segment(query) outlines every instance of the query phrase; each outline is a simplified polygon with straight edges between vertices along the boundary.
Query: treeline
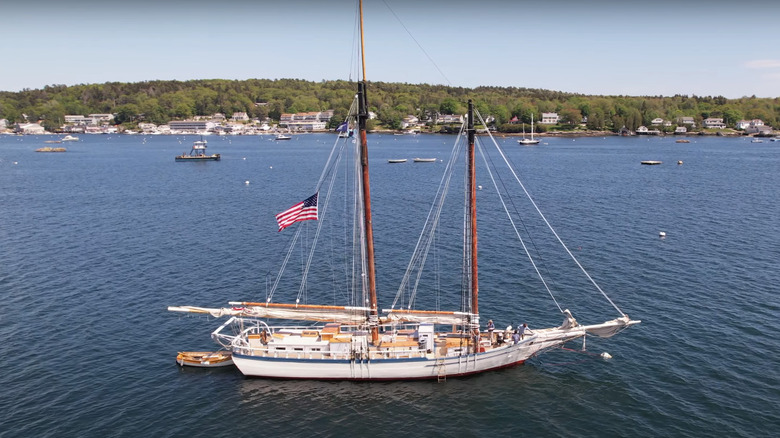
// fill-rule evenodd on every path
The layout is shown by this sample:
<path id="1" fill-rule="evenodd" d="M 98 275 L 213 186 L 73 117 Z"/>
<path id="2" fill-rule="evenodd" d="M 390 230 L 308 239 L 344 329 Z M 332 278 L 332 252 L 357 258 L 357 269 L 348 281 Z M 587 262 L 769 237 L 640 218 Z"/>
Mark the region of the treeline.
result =
<path id="1" fill-rule="evenodd" d="M 136 83 L 109 83 L 68 86 L 54 85 L 17 92 L 0 92 L 0 116 L 10 123 L 41 120 L 47 130 L 56 130 L 64 124 L 64 115 L 84 115 L 98 113 L 116 114 L 116 123 L 129 126 L 142 121 L 160 124 L 201 115 L 221 113 L 229 117 L 235 112 L 245 112 L 251 117 L 279 120 L 280 114 L 335 109 L 334 124 L 345 117 L 355 92 L 355 84 L 347 81 L 330 81 L 314 82 L 292 79 L 152 81 Z M 414 115 L 423 120 L 434 114 L 464 114 L 467 100 L 472 99 L 483 117 L 493 116 L 499 131 L 517 130 L 519 125 L 508 123 L 516 116 L 519 122 L 530 123 L 532 113 L 538 122 L 542 112 L 557 112 L 563 129 L 576 127 L 586 117 L 588 129 L 617 131 L 624 127 L 633 131 L 641 125 L 649 126 L 653 119 L 660 118 L 674 122 L 681 116 L 693 117 L 698 127 L 705 118 L 720 117 L 731 128 L 740 120 L 762 119 L 766 125 L 776 126 L 780 113 L 779 99 L 748 97 L 730 100 L 722 97 L 676 95 L 671 97 L 655 96 L 593 96 L 537 89 L 509 87 L 479 87 L 474 89 L 436 85 L 376 82 L 369 85 L 368 98 L 372 109 L 377 115 L 376 123 L 386 128 L 397 129 L 406 115 Z"/>

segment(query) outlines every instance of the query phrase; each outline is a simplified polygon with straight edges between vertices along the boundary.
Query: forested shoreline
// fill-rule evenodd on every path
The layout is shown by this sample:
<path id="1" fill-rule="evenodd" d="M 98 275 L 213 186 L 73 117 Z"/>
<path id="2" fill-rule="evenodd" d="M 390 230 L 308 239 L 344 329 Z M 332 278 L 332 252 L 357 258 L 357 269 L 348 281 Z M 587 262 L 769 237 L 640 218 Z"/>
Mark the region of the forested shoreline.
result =
<path id="1" fill-rule="evenodd" d="M 17 92 L 0 92 L 0 119 L 7 119 L 9 124 L 40 120 L 46 130 L 57 131 L 64 123 L 64 115 L 115 114 L 115 123 L 128 128 L 142 122 L 160 124 L 220 113 L 230 116 L 233 112 L 245 112 L 252 118 L 278 120 L 284 114 L 334 109 L 333 125 L 344 119 L 355 92 L 355 83 L 343 80 L 314 82 L 295 79 L 266 79 L 232 80 L 213 79 L 184 81 L 159 81 L 47 86 L 41 89 L 27 89 Z M 493 116 L 498 132 L 517 132 L 523 123 L 530 123 L 532 113 L 538 122 L 540 113 L 555 112 L 561 117 L 557 129 L 581 129 L 616 132 L 624 128 L 634 132 L 639 126 L 650 126 L 652 120 L 659 118 L 673 122 L 661 130 L 671 133 L 680 117 L 692 117 L 699 128 L 703 119 L 714 117 L 723 118 L 726 126 L 733 129 L 738 121 L 760 119 L 767 125 L 776 126 L 780 113 L 780 100 L 776 98 L 745 97 L 737 99 L 728 99 L 722 96 L 597 96 L 546 90 L 512 87 L 486 87 L 468 88 L 439 85 L 375 82 L 369 84 L 368 96 L 372 111 L 378 115 L 373 126 L 386 129 L 398 129 L 404 117 L 412 115 L 424 120 L 437 114 L 463 114 L 468 99 L 472 99 L 483 117 Z M 544 131 L 544 126 L 537 125 L 540 131 Z"/>

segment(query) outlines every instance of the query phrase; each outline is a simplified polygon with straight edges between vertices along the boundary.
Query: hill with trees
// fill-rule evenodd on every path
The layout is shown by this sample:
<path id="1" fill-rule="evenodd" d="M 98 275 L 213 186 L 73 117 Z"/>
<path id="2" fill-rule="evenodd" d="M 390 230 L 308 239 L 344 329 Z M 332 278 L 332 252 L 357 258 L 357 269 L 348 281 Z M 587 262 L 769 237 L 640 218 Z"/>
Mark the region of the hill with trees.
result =
<path id="1" fill-rule="evenodd" d="M 214 79 L 183 81 L 150 81 L 135 83 L 86 84 L 73 86 L 53 85 L 38 89 L 26 89 L 19 92 L 0 92 L 0 119 L 5 118 L 10 123 L 41 120 L 45 128 L 53 132 L 64 124 L 64 115 L 83 115 L 99 113 L 115 113 L 115 122 L 128 127 L 142 121 L 158 124 L 219 113 L 229 116 L 235 112 L 245 112 L 252 118 L 278 120 L 283 113 L 335 110 L 332 124 L 343 120 L 355 92 L 355 84 L 347 81 L 327 81 L 315 82 L 293 79 L 276 79 L 226 80 Z M 372 111 L 377 114 L 377 124 L 388 129 L 398 129 L 404 116 L 413 115 L 423 120 L 435 114 L 464 114 L 467 99 L 472 99 L 482 116 L 494 116 L 498 132 L 511 132 L 519 130 L 521 125 L 508 123 L 516 116 L 518 123 L 530 123 L 532 112 L 537 120 L 542 112 L 558 112 L 562 129 L 576 129 L 585 117 L 588 130 L 617 131 L 624 127 L 632 131 L 642 125 L 649 126 L 653 119 L 660 118 L 674 122 L 681 116 L 693 117 L 698 127 L 705 118 L 720 117 L 731 128 L 740 120 L 762 119 L 766 125 L 776 126 L 780 113 L 779 99 L 748 97 L 730 99 L 720 96 L 593 96 L 538 89 L 510 87 L 488 87 L 466 88 L 437 85 L 375 82 L 370 84 L 368 96 Z"/>

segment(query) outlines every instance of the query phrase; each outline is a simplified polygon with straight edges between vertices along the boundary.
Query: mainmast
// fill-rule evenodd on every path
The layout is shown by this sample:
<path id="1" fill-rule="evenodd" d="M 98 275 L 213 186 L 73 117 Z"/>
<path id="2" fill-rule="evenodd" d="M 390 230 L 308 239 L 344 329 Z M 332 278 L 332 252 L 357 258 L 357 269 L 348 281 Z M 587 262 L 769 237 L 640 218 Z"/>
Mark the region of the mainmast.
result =
<path id="1" fill-rule="evenodd" d="M 368 111 L 366 93 L 366 75 L 364 50 L 365 46 L 364 42 L 363 9 L 361 0 L 359 4 L 362 72 L 362 79 L 358 84 L 358 125 L 360 145 L 360 157 L 362 173 L 364 223 L 366 238 L 367 275 L 368 285 L 370 315 L 372 342 L 377 343 L 379 339 L 377 321 L 378 323 L 378 303 L 376 289 L 376 280 L 371 208 L 367 142 L 366 123 L 368 116 Z"/>
<path id="2" fill-rule="evenodd" d="M 468 104 L 467 122 L 468 142 L 468 195 L 470 223 L 469 226 L 470 235 L 471 277 L 471 314 L 478 315 L 478 280 L 477 245 L 476 193 L 475 150 L 475 135 L 473 111 L 473 103 L 469 99 Z"/>

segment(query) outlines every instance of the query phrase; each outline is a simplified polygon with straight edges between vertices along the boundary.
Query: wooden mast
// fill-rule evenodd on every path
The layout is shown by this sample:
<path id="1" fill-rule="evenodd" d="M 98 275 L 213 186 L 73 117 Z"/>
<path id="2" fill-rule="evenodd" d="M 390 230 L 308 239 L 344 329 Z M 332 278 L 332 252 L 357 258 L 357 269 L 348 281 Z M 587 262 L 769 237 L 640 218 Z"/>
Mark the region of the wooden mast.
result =
<path id="1" fill-rule="evenodd" d="M 475 150 L 475 135 L 473 111 L 473 103 L 469 99 L 467 116 L 468 118 L 467 126 L 468 138 L 468 177 L 470 229 L 471 281 L 471 311 L 474 315 L 478 315 L 478 280 L 477 245 L 476 193 Z"/>
<path id="2" fill-rule="evenodd" d="M 368 116 L 366 89 L 366 75 L 364 49 L 365 45 L 364 40 L 363 9 L 361 0 L 359 4 L 361 49 L 362 73 L 362 79 L 358 84 L 358 124 L 360 144 L 360 156 L 362 172 L 364 223 L 366 238 L 367 275 L 368 285 L 371 328 L 372 342 L 377 343 L 379 339 L 378 326 L 374 323 L 378 323 L 378 303 L 376 289 L 376 281 L 372 223 L 370 194 L 367 139 L 366 130 L 366 123 Z"/>

